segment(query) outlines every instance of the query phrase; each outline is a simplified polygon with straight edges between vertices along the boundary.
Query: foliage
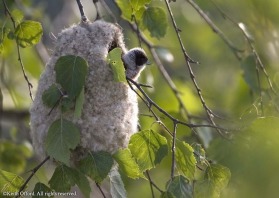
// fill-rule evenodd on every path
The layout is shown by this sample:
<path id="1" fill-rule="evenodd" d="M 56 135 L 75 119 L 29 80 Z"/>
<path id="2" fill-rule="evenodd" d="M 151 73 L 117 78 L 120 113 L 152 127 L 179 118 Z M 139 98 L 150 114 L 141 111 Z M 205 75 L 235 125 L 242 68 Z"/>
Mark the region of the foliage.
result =
<path id="1" fill-rule="evenodd" d="M 108 63 L 109 63 L 111 67 L 113 72 L 114 80 L 117 82 L 126 82 L 125 70 L 124 67 L 123 63 L 121 59 L 122 50 L 120 48 L 116 48 L 109 52 L 109 53 L 107 57 Z"/>
<path id="2" fill-rule="evenodd" d="M 11 195 L 16 195 L 16 194 L 20 188 L 23 184 L 24 183 L 24 179 L 21 177 L 13 173 L 2 170 L 0 170 L 0 189 L 1 197 L 4 196 L 8 196 L 4 193 L 15 193 Z"/>
<path id="3" fill-rule="evenodd" d="M 275 154 L 279 148 L 278 135 L 278 97 L 279 75 L 277 66 L 279 60 L 277 43 L 279 3 L 274 0 L 265 1 L 255 0 L 250 2 L 240 1 L 225 2 L 219 1 L 184 1 L 118 0 L 114 1 L 121 11 L 121 17 L 127 21 L 122 23 L 126 42 L 129 46 L 138 45 L 137 41 L 144 35 L 141 45 L 147 49 L 149 58 L 153 64 L 143 72 L 139 81 L 149 85 L 153 88 L 140 85 L 143 91 L 136 90 L 144 100 L 140 100 L 140 119 L 141 130 L 131 137 L 128 147 L 119 150 L 112 155 L 104 151 L 96 152 L 89 151 L 75 167 L 70 162 L 71 151 L 77 147 L 80 141 L 80 131 L 74 123 L 62 117 L 69 112 L 77 119 L 82 116 L 84 97 L 84 87 L 88 69 L 86 60 L 76 55 L 66 55 L 58 59 L 55 66 L 56 82 L 44 91 L 42 98 L 44 104 L 51 112 L 54 108 L 61 112 L 61 117 L 52 123 L 49 129 L 45 144 L 49 156 L 58 163 L 50 180 L 42 179 L 38 172 L 39 183 L 35 176 L 27 186 L 23 186 L 27 173 L 23 178 L 19 175 L 33 168 L 37 163 L 31 157 L 33 153 L 26 137 L 22 138 L 28 125 L 28 119 L 22 119 L 19 113 L 29 108 L 30 104 L 28 89 L 31 83 L 36 86 L 43 63 L 37 53 L 43 51 L 38 44 L 44 36 L 49 35 L 51 31 L 46 21 L 52 19 L 45 10 L 41 12 L 31 0 L 22 2 L 6 1 L 0 5 L 0 52 L 1 56 L 0 75 L 0 184 L 1 198 L 7 192 L 16 193 L 22 187 L 36 194 L 32 197 L 45 197 L 35 193 L 69 192 L 73 186 L 77 185 L 85 197 L 90 197 L 92 190 L 91 181 L 101 184 L 109 180 L 111 197 L 151 197 L 153 192 L 155 197 L 229 197 L 275 197 L 279 192 L 276 186 L 279 182 L 274 171 L 279 167 L 279 162 Z M 115 83 L 126 83 L 125 71 L 121 58 L 121 48 L 116 48 L 108 53 L 107 61 L 113 71 Z M 176 39 L 180 37 L 185 45 L 182 49 Z M 195 65 L 190 61 L 190 56 L 201 64 Z M 112 6 L 108 6 L 113 13 L 118 13 Z M 17 118 L 9 117 L 10 110 Z M 134 30 L 129 24 L 138 26 Z M 192 125 L 184 125 L 180 122 L 186 122 Z M 36 12 L 44 14 L 29 15 Z M 174 17 L 171 17 L 168 5 Z M 174 21 L 177 27 L 173 27 Z"/>

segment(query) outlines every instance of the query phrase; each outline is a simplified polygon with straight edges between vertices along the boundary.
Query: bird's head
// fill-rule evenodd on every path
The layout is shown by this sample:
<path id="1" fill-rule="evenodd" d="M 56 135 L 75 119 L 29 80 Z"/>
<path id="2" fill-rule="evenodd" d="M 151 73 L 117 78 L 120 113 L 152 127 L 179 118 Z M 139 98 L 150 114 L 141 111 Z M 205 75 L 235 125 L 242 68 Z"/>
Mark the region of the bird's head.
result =
<path id="1" fill-rule="evenodd" d="M 145 66 L 148 61 L 148 59 L 145 52 L 142 48 L 131 48 L 127 53 L 123 54 L 122 58 L 126 72 L 126 76 L 134 80 L 136 80 L 139 76 L 141 72 L 145 67 Z"/>

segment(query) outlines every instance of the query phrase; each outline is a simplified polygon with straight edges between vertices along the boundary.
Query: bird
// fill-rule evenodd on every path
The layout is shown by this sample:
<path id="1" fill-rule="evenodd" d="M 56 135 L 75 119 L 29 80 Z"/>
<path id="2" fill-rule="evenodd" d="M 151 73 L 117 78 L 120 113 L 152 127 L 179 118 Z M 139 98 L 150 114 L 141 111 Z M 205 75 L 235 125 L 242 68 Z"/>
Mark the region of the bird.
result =
<path id="1" fill-rule="evenodd" d="M 145 67 L 148 62 L 148 60 L 147 56 L 145 52 L 142 48 L 136 47 L 137 48 L 133 48 L 126 52 L 122 57 L 123 65 L 124 63 L 126 77 L 131 79 L 133 80 L 137 80 L 141 72 Z"/>

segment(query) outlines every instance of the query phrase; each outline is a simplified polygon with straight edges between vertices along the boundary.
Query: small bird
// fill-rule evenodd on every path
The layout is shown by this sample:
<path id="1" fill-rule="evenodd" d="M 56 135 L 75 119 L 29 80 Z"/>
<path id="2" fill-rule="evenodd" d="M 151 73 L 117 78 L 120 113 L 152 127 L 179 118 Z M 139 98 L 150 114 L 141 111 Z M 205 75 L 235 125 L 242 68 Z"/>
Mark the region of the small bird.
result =
<path id="1" fill-rule="evenodd" d="M 126 75 L 126 77 L 130 78 L 134 80 L 137 80 L 141 72 L 145 67 L 145 66 L 148 61 L 148 59 L 145 52 L 142 48 L 132 48 L 126 53 L 122 56 L 122 60 L 124 64 Z"/>

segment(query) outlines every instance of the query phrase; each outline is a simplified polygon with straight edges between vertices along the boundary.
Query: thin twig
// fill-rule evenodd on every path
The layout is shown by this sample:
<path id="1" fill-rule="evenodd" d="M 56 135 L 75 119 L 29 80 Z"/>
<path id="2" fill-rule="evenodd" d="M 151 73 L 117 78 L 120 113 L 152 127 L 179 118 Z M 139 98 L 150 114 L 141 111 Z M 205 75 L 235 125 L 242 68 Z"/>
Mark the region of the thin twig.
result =
<path id="1" fill-rule="evenodd" d="M 225 35 L 214 23 L 204 12 L 193 0 L 186 0 L 197 12 L 206 22 L 212 29 L 214 33 L 216 33 L 227 45 L 232 51 L 238 60 L 240 59 L 238 52 L 242 52 L 245 50 L 241 50 L 234 46 L 232 43 Z"/>
<path id="2" fill-rule="evenodd" d="M 16 41 L 17 51 L 18 56 L 18 60 L 20 64 L 21 68 L 24 78 L 27 83 L 29 91 L 29 94 L 32 101 L 33 101 L 33 97 L 31 89 L 33 88 L 33 86 L 29 80 L 27 75 L 25 71 L 25 69 L 21 56 L 19 45 L 17 41 L 17 39 L 14 41 Z M 5 11 L 9 16 L 12 22 L 14 30 L 16 30 L 16 23 L 5 1 L 6 0 L 2 0 L 5 10 Z"/>
<path id="3" fill-rule="evenodd" d="M 97 183 L 95 183 L 97 187 L 101 193 L 103 197 L 104 198 L 106 198 L 105 194 L 102 189 L 100 185 L 96 182 Z"/>
<path id="4" fill-rule="evenodd" d="M 176 140 L 177 124 L 178 124 L 176 121 L 173 123 L 174 127 L 173 133 L 172 144 L 172 158 L 171 173 L 171 180 L 175 179 L 174 178 L 175 166 L 176 161 L 175 158 L 175 146 Z"/>
<path id="5" fill-rule="evenodd" d="M 156 51 L 156 47 L 146 39 L 146 38 L 140 31 L 139 35 L 144 44 L 148 47 L 155 62 L 160 72 L 170 88 L 175 96 L 179 104 L 179 107 L 183 109 L 186 114 L 187 118 L 191 119 L 191 116 L 188 111 L 184 103 L 183 102 L 179 92 L 176 87 L 176 86 L 169 75 L 161 61 Z M 133 24 L 130 23 L 130 25 L 135 32 L 137 29 L 137 27 Z"/>
<path id="6" fill-rule="evenodd" d="M 155 197 L 152 181 L 148 171 L 147 169 L 146 174 L 147 175 L 149 182 L 152 196 L 152 198 L 156 198 Z"/>
<path id="7" fill-rule="evenodd" d="M 18 195 L 15 197 L 17 198 L 21 196 L 20 193 L 24 190 L 28 183 L 38 170 L 50 159 L 50 156 L 47 156 L 44 160 L 33 169 L 29 172 L 31 172 L 31 174 L 24 183 L 19 190 Z"/>
<path id="8" fill-rule="evenodd" d="M 87 22 L 88 20 L 86 16 L 85 15 L 84 11 L 83 6 L 80 0 L 76 0 L 76 1 L 78 5 L 79 10 L 81 15 L 81 21 L 83 22 Z"/>
<path id="9" fill-rule="evenodd" d="M 171 9 L 168 1 L 166 0 L 165 0 L 166 6 L 171 18 L 171 20 L 175 30 L 179 43 L 185 59 L 187 67 L 188 70 L 192 81 L 196 89 L 201 102 L 206 112 L 207 116 L 209 120 L 213 126 L 217 126 L 213 119 L 214 115 L 216 118 L 216 116 L 212 111 L 206 104 L 201 92 L 201 90 L 198 85 L 194 74 L 191 65 L 191 63 L 196 63 L 196 62 L 192 60 L 189 56 L 186 51 L 180 35 L 179 28 L 178 28 L 176 23 Z M 220 129 L 216 128 L 217 131 L 222 137 L 227 138 L 224 134 Z"/>
<path id="10" fill-rule="evenodd" d="M 259 64 L 259 65 L 262 70 L 263 71 L 268 83 L 269 83 L 270 88 L 275 95 L 277 95 L 277 93 L 274 88 L 271 80 L 268 73 L 265 68 L 264 64 L 262 62 L 260 57 L 257 52 L 253 43 L 250 37 L 247 33 L 243 28 L 241 28 L 240 24 L 235 21 L 229 16 L 220 8 L 211 0 L 211 1 L 213 4 L 222 15 L 222 16 L 230 21 L 241 31 L 249 45 L 250 48 L 253 54 L 256 59 L 256 63 Z"/>
<path id="11" fill-rule="evenodd" d="M 117 22 L 117 18 L 116 17 L 109 7 L 104 0 L 99 0 L 99 1 L 104 8 L 112 18 L 113 22 L 116 23 Z"/>
<path id="12" fill-rule="evenodd" d="M 138 22 L 135 15 L 133 13 L 132 18 L 132 19 L 135 23 L 137 36 L 139 45 L 139 47 L 143 47 L 142 46 L 140 35 L 140 32 L 138 24 Z"/>
<path id="13" fill-rule="evenodd" d="M 146 171 L 146 174 L 151 185 L 157 189 L 160 193 L 163 193 L 163 189 L 162 191 L 152 180 L 148 171 Z M 151 191 L 153 192 L 153 190 Z M 151 194 L 153 195 L 153 193 Z"/>
<path id="14" fill-rule="evenodd" d="M 130 78 L 126 77 L 129 85 L 130 83 L 128 82 L 130 82 L 137 87 L 137 89 L 141 92 L 145 99 L 143 99 L 143 97 L 138 94 L 134 88 L 131 89 L 136 92 L 139 97 L 143 100 L 150 110 L 152 110 L 151 107 L 154 107 L 160 112 L 166 116 L 173 122 L 179 124 L 184 125 L 190 128 L 204 127 L 208 127 L 213 128 L 219 130 L 227 131 L 227 129 L 225 129 L 216 125 L 204 124 L 195 124 L 187 123 L 177 119 L 171 115 L 163 109 L 148 96 L 138 83 L 133 80 Z M 159 119 L 157 115 L 156 117 Z"/>
<path id="15" fill-rule="evenodd" d="M 96 0 L 93 0 L 93 3 L 96 9 L 96 14 L 97 12 L 96 17 L 96 19 L 94 20 L 98 20 L 102 18 L 102 17 L 99 11 L 99 7 L 97 3 L 100 1 Z"/>

